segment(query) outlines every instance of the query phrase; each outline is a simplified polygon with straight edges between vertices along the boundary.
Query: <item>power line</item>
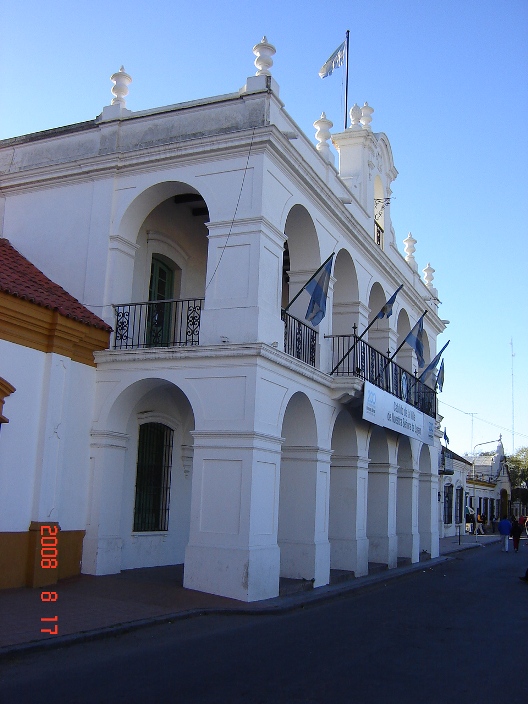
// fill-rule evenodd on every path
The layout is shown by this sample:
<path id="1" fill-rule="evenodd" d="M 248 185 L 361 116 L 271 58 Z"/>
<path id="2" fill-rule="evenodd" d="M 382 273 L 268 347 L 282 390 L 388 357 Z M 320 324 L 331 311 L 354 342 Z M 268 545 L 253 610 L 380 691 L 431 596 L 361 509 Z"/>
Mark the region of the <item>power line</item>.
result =
<path id="1" fill-rule="evenodd" d="M 506 431 L 511 432 L 512 428 L 505 427 L 494 423 L 488 420 L 486 420 L 480 417 L 477 417 L 477 420 L 497 428 Z M 473 416 L 478 414 L 469 413 L 451 405 L 443 401 L 439 400 L 439 403 L 441 403 L 452 409 L 456 410 L 466 415 L 470 415 Z M 516 435 L 519 435 L 525 438 L 528 438 L 528 435 L 520 432 L 516 430 Z"/>

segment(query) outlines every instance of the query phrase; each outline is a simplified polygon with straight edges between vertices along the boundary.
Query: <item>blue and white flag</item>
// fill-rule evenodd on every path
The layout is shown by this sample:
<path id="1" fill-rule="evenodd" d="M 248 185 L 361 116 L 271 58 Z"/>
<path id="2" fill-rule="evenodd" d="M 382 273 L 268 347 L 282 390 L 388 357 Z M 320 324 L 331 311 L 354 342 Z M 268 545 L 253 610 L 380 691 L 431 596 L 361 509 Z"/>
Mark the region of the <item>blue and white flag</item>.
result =
<path id="1" fill-rule="evenodd" d="M 333 254 L 316 274 L 304 287 L 306 291 L 311 294 L 311 298 L 306 315 L 306 320 L 310 322 L 314 326 L 318 325 L 324 317 L 326 312 L 326 301 L 333 260 Z"/>
<path id="2" fill-rule="evenodd" d="M 438 386 L 439 391 L 442 392 L 443 388 L 444 380 L 444 360 L 442 359 L 436 382 Z"/>
<path id="3" fill-rule="evenodd" d="M 449 439 L 446 433 L 446 428 L 444 428 L 444 433 L 443 437 L 447 445 L 448 443 L 449 445 Z"/>
<path id="4" fill-rule="evenodd" d="M 442 354 L 448 345 L 450 341 L 448 341 L 440 351 L 424 370 L 419 378 L 419 380 L 426 384 L 429 378 L 434 372 L 440 360 Z M 443 369 L 443 361 L 442 363 L 441 369 Z"/>
<path id="5" fill-rule="evenodd" d="M 424 315 L 422 315 L 420 319 L 406 337 L 404 341 L 415 351 L 417 358 L 419 368 L 424 367 L 425 363 L 423 355 L 423 321 Z"/>
<path id="6" fill-rule="evenodd" d="M 342 66 L 345 60 L 346 50 L 346 39 L 334 52 L 322 67 L 319 72 L 319 77 L 324 78 L 332 74 L 333 70 L 338 67 Z"/>
<path id="7" fill-rule="evenodd" d="M 377 315 L 375 319 L 381 319 L 385 317 L 389 318 L 392 314 L 392 309 L 394 302 L 395 304 L 396 297 L 399 292 L 403 287 L 403 283 L 387 301 L 381 309 Z"/>

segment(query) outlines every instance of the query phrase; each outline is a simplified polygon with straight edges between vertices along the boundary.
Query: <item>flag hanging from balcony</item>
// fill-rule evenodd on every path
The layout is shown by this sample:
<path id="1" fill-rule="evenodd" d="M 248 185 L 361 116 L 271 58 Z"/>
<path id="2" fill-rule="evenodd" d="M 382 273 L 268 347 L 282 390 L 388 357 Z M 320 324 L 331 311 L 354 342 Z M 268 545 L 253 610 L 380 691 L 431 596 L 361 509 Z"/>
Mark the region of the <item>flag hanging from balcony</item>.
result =
<path id="1" fill-rule="evenodd" d="M 449 444 L 449 439 L 446 432 L 446 428 L 444 428 L 444 433 L 443 437 L 446 444 Z"/>
<path id="2" fill-rule="evenodd" d="M 318 325 L 324 317 L 326 312 L 326 301 L 334 254 L 332 254 L 303 288 L 310 293 L 311 297 L 305 318 L 314 326 Z"/>
<path id="3" fill-rule="evenodd" d="M 444 360 L 442 359 L 436 382 L 438 386 L 439 391 L 442 392 L 443 388 L 444 380 Z"/>
<path id="4" fill-rule="evenodd" d="M 403 283 L 386 302 L 374 319 L 374 320 L 381 319 L 385 317 L 389 318 L 392 314 L 392 309 L 396 299 L 396 297 L 399 292 L 403 287 Z"/>
<path id="5" fill-rule="evenodd" d="M 326 62 L 321 68 L 319 72 L 319 77 L 324 78 L 332 74 L 333 70 L 343 65 L 345 61 L 346 51 L 346 39 L 333 53 Z"/>
<path id="6" fill-rule="evenodd" d="M 406 337 L 404 341 L 406 343 L 415 351 L 417 358 L 419 368 L 424 367 L 425 363 L 423 355 L 423 321 L 424 315 L 422 315 L 420 319 Z"/>
<path id="7" fill-rule="evenodd" d="M 442 354 L 448 345 L 450 341 L 448 341 L 440 351 L 423 371 L 419 378 L 423 383 L 427 383 L 427 382 L 434 372 L 440 360 Z M 443 360 L 442 362 L 441 369 L 443 373 Z M 437 382 L 438 383 L 438 379 L 440 376 L 440 370 L 439 372 Z M 443 378 L 442 383 L 443 385 Z"/>

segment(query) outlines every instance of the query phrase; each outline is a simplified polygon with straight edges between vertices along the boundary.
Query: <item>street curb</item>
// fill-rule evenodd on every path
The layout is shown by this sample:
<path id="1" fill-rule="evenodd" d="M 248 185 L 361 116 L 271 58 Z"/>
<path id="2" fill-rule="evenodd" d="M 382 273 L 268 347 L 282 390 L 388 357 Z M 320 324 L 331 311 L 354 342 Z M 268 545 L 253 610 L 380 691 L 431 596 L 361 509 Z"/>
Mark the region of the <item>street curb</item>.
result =
<path id="1" fill-rule="evenodd" d="M 362 577 L 355 581 L 320 587 L 312 591 L 301 592 L 287 597 L 275 597 L 274 599 L 281 599 L 282 603 L 236 609 L 228 608 L 201 608 L 137 620 L 57 637 L 7 646 L 0 648 L 0 660 L 41 651 L 50 650 L 124 634 L 149 627 L 202 616 L 225 615 L 256 616 L 279 615 L 307 607 L 319 605 L 355 591 L 362 591 L 381 583 L 405 577 L 419 571 L 425 571 L 452 559 L 451 552 L 427 561 L 385 571 L 369 576 Z M 478 545 L 472 545 L 460 550 L 478 547 Z"/>

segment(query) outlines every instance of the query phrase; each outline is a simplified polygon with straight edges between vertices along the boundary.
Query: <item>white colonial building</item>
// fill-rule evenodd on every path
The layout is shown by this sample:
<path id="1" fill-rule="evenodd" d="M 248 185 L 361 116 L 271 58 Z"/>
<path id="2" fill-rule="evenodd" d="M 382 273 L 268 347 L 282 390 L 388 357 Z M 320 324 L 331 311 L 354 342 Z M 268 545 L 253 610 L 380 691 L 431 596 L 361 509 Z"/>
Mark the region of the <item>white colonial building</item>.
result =
<path id="1" fill-rule="evenodd" d="M 23 564 L 38 565 L 34 532 L 52 522 L 73 539 L 59 542 L 59 564 L 82 550 L 82 572 L 98 576 L 138 567 L 184 563 L 184 586 L 249 602 L 278 595 L 280 577 L 312 580 L 315 587 L 329 583 L 332 569 L 366 576 L 371 565 L 397 566 L 399 560 L 417 562 L 422 554 L 439 555 L 439 437 L 434 390 L 416 381 L 416 352 L 406 344 L 393 356 L 424 312 L 424 362 L 435 356 L 437 335 L 444 330 L 429 264 L 422 279 L 413 255 L 415 238 L 405 239 L 405 257 L 398 252 L 390 212 L 391 183 L 397 175 L 387 135 L 371 130 L 372 108 L 353 106 L 347 130 L 330 134 L 332 124 L 323 116 L 314 122 L 316 147 L 287 113 L 270 70 L 274 49 L 265 39 L 254 48 L 258 72 L 234 93 L 141 112 L 127 111 L 124 100 L 131 78 L 122 70 L 113 75 L 115 100 L 94 120 L 0 142 L 1 235 L 15 250 L 101 320 L 78 323 L 108 336 L 104 322 L 114 328 L 108 343 L 88 336 L 94 356 L 76 355 L 74 346 L 46 345 L 0 324 L 0 374 L 5 401 L 0 446 L 0 542 L 23 546 Z M 315 327 L 305 319 L 310 294 L 303 292 L 286 313 L 283 309 L 333 253 L 325 318 Z M 378 318 L 361 340 L 357 340 L 401 283 L 391 317 Z M 5 310 L 21 296 L 2 288 Z M 340 156 L 335 168 L 329 139 Z"/>

